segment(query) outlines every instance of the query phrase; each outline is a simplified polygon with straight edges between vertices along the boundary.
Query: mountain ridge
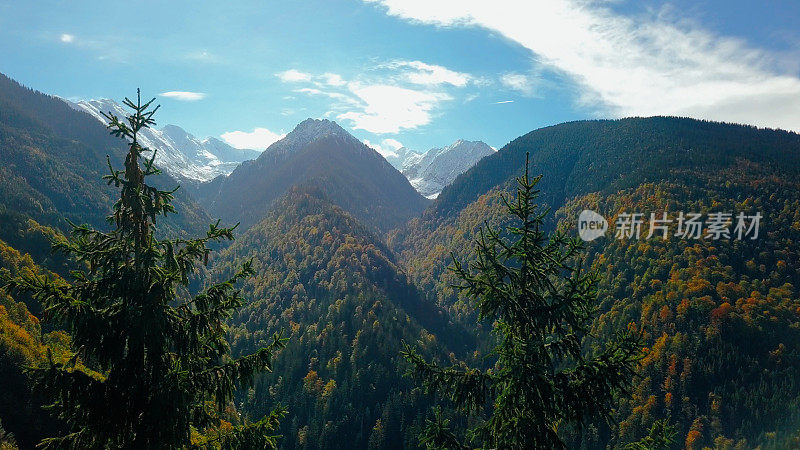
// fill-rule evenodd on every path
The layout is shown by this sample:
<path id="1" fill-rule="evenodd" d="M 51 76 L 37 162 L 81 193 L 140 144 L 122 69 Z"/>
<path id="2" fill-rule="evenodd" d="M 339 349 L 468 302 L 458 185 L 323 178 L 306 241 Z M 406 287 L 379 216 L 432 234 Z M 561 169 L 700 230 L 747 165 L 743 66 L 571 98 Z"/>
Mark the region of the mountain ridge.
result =
<path id="1" fill-rule="evenodd" d="M 233 171 L 241 162 L 255 158 L 261 153 L 255 150 L 236 149 L 220 140 L 213 137 L 198 139 L 177 125 L 168 124 L 159 129 L 151 128 L 143 130 L 140 137 L 144 146 L 156 150 L 156 165 L 170 175 L 183 181 L 194 183 L 208 181 L 220 175 L 226 175 Z M 124 117 L 126 110 L 112 99 L 98 99 L 74 101 L 62 99 L 73 109 L 87 113 L 104 125 L 108 120 L 101 114 L 110 112 L 120 117 Z"/>
<path id="2" fill-rule="evenodd" d="M 436 198 L 444 187 L 450 184 L 461 174 L 468 170 L 483 158 L 496 152 L 493 148 L 481 141 L 470 141 L 459 139 L 453 143 L 444 147 L 430 149 L 420 157 L 408 159 L 404 164 L 402 172 L 409 180 L 414 188 L 424 196 L 430 199 Z"/>
<path id="3" fill-rule="evenodd" d="M 108 173 L 108 162 L 118 168 L 122 166 L 127 149 L 124 141 L 110 135 L 107 129 L 94 118 L 69 106 L 61 99 L 26 87 L 0 73 L 0 150 L 3 160 L 0 170 L 0 212 L 10 224 L 30 218 L 41 224 L 65 231 L 68 227 L 65 218 L 75 223 L 87 223 L 101 229 L 107 227 L 106 216 L 111 212 L 112 197 L 118 194 L 117 188 L 105 184 L 101 178 Z M 209 220 L 205 213 L 183 189 L 175 193 L 175 205 L 181 216 L 171 215 L 165 219 L 166 228 L 172 234 L 180 234 L 203 229 L 200 224 Z M 151 183 L 162 189 L 174 189 L 179 183 L 167 173 L 151 178 Z"/>
<path id="4" fill-rule="evenodd" d="M 767 442 L 796 442 L 800 417 L 792 406 L 800 401 L 800 348 L 797 343 L 800 268 L 800 199 L 800 135 L 791 132 L 673 117 L 654 117 L 572 122 L 536 130 L 519 137 L 457 178 L 423 214 L 389 236 L 389 244 L 418 288 L 462 323 L 476 323 L 475 309 L 451 287 L 458 281 L 448 269 L 453 257 L 464 263 L 474 260 L 473 245 L 483 224 L 502 229 L 508 224 L 501 195 L 512 195 L 528 155 L 531 175 L 544 175 L 535 188 L 541 191 L 536 203 L 552 210 L 545 223 L 546 230 L 577 236 L 577 215 L 587 208 L 608 218 L 609 230 L 605 237 L 586 244 L 585 268 L 598 273 L 598 317 L 591 330 L 601 340 L 630 323 L 641 327 L 647 351 L 630 397 L 619 398 L 614 417 L 618 430 L 600 428 L 599 435 L 615 436 L 615 446 L 645 438 L 655 420 L 668 419 L 675 424 L 679 443 L 688 435 L 704 446 L 725 445 L 753 448 Z M 665 211 L 675 218 L 679 212 L 762 214 L 764 221 L 759 239 L 646 239 L 647 214 Z M 645 214 L 642 239 L 618 239 L 611 229 L 622 212 Z M 578 433 L 568 439 L 570 448 L 583 448 L 597 436 Z"/>
<path id="5" fill-rule="evenodd" d="M 310 185 L 324 186 L 330 199 L 372 229 L 385 231 L 398 226 L 423 210 L 428 201 L 416 192 L 404 176 L 393 167 L 377 152 L 364 144 L 334 122 L 327 120 L 306 119 L 282 139 L 272 144 L 256 160 L 241 164 L 230 175 L 217 178 L 199 187 L 198 197 L 212 214 L 223 217 L 232 217 L 247 227 L 256 223 L 270 208 L 270 204 L 293 186 Z"/>
<path id="6" fill-rule="evenodd" d="M 450 324 L 442 310 L 424 299 L 406 277 L 385 244 L 343 209 L 331 202 L 318 186 L 294 187 L 274 202 L 272 210 L 212 261 L 212 275 L 224 279 L 244 260 L 250 260 L 257 275 L 243 282 L 242 292 L 250 301 L 231 318 L 230 337 L 233 354 L 245 354 L 259 348 L 271 333 L 286 330 L 287 346 L 276 358 L 273 373 L 260 375 L 262 381 L 248 395 L 252 400 L 246 406 L 246 412 L 259 417 L 268 401 L 294 405 L 291 421 L 282 422 L 283 448 L 325 448 L 324 442 L 347 442 L 339 447 L 363 448 L 376 440 L 383 446 L 404 441 L 407 420 L 420 424 L 431 402 L 423 396 L 412 395 L 414 384 L 395 369 L 401 362 L 399 351 L 403 341 L 419 341 L 424 353 L 444 361 L 449 350 L 465 354 L 470 347 L 464 329 Z M 386 429 L 374 430 L 376 421 L 382 421 Z M 445 343 L 454 343 L 456 347 L 445 347 Z"/>

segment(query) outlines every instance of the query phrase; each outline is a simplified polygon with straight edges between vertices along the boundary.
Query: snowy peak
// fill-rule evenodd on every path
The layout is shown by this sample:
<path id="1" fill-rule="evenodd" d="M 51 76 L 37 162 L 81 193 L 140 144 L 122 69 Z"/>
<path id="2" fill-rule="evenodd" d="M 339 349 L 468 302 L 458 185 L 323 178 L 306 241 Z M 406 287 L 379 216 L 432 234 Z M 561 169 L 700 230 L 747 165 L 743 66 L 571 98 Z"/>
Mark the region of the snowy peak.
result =
<path id="1" fill-rule="evenodd" d="M 297 150 L 305 147 L 317 140 L 333 136 L 338 137 L 347 141 L 357 141 L 357 139 L 334 122 L 326 119 L 315 119 L 309 118 L 299 123 L 290 133 L 283 138 L 269 146 L 263 153 L 263 158 L 272 157 L 285 154 L 290 154 Z"/>
<path id="2" fill-rule="evenodd" d="M 410 159 L 407 165 L 403 167 L 402 172 L 409 180 L 416 190 L 428 198 L 436 198 L 443 188 L 454 181 L 457 176 L 466 171 L 484 157 L 494 153 L 494 149 L 482 141 L 469 141 L 460 139 L 445 147 L 431 149 L 419 158 L 415 159 Z"/>
<path id="3" fill-rule="evenodd" d="M 275 201 L 297 187 L 323 191 L 326 198 L 351 214 L 369 228 L 383 232 L 395 228 L 423 210 L 428 203 L 410 184 L 408 180 L 376 151 L 331 121 L 308 119 L 297 125 L 290 133 L 268 147 L 255 162 L 242 164 L 227 177 L 220 177 L 199 187 L 198 199 L 216 217 L 226 217 L 247 227 L 259 222 Z"/>
<path id="4" fill-rule="evenodd" d="M 170 175 L 180 180 L 200 182 L 208 181 L 220 175 L 229 175 L 241 162 L 256 158 L 260 152 L 253 150 L 238 150 L 215 138 L 198 139 L 177 125 L 167 125 L 160 129 L 146 129 L 140 132 L 139 139 L 143 146 L 157 151 L 156 156 L 156 165 Z M 98 99 L 73 102 L 64 100 L 74 109 L 85 112 L 104 124 L 108 121 L 102 113 L 111 113 L 119 117 L 125 117 L 129 112 L 115 101 L 108 99 Z"/>
<path id="5" fill-rule="evenodd" d="M 412 150 L 406 147 L 401 147 L 401 148 L 394 150 L 390 153 L 384 153 L 383 156 L 391 165 L 401 172 L 422 159 L 423 155 Z"/>
<path id="6" fill-rule="evenodd" d="M 293 131 L 293 133 L 310 135 L 323 136 L 334 134 L 345 136 L 350 136 L 350 134 L 335 122 L 327 119 L 318 119 L 308 118 L 298 124 Z"/>

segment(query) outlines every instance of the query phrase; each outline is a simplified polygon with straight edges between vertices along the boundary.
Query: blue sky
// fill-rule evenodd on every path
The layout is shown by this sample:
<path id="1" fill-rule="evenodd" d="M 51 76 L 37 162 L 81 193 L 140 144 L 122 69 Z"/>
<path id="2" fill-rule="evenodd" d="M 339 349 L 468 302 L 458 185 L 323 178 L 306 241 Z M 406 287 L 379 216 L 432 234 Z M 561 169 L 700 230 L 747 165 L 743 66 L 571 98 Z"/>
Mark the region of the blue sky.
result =
<path id="1" fill-rule="evenodd" d="M 0 0 L 0 72 L 43 92 L 74 99 L 109 98 L 120 100 L 140 86 L 144 94 L 160 97 L 159 124 L 176 123 L 199 137 L 218 136 L 237 146 L 263 148 L 307 117 L 328 117 L 385 153 L 401 145 L 420 151 L 449 144 L 456 139 L 480 139 L 497 148 L 532 129 L 575 119 L 667 114 L 746 123 L 800 131 L 800 5 L 792 0 L 768 2 L 689 0 L 633 2 L 620 0 L 478 1 L 469 0 L 185 1 L 90 2 Z"/>

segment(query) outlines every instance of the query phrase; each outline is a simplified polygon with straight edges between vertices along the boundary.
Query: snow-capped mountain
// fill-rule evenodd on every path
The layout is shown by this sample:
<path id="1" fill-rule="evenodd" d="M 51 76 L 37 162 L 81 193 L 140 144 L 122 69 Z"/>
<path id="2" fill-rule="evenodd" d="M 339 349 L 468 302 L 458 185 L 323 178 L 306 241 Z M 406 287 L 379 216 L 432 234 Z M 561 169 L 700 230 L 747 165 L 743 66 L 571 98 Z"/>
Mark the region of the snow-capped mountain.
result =
<path id="1" fill-rule="evenodd" d="M 176 125 L 167 125 L 160 129 L 146 129 L 141 132 L 139 138 L 142 146 L 156 150 L 156 166 L 177 179 L 198 182 L 208 181 L 220 175 L 229 175 L 241 162 L 257 158 L 260 152 L 255 150 L 245 150 L 237 149 L 216 138 L 198 139 Z M 66 101 L 73 109 L 86 112 L 105 124 L 107 120 L 101 113 L 111 112 L 120 117 L 126 116 L 129 112 L 113 100 L 105 99 L 73 102 Z"/>
<path id="2" fill-rule="evenodd" d="M 414 188 L 421 194 L 430 199 L 436 198 L 443 188 L 454 181 L 456 177 L 469 169 L 484 157 L 495 152 L 493 148 L 481 141 L 474 141 L 458 140 L 452 144 L 441 148 L 433 148 L 422 155 L 417 154 L 411 155 L 402 163 L 401 172 L 407 177 Z"/>
<path id="3" fill-rule="evenodd" d="M 258 159 L 266 161 L 278 156 L 283 156 L 304 148 L 312 142 L 330 136 L 335 136 L 348 141 L 356 139 L 350 134 L 334 122 L 326 119 L 319 120 L 308 118 L 297 125 L 294 130 L 281 139 L 270 145 L 265 151 L 265 157 Z"/>
<path id="4" fill-rule="evenodd" d="M 296 126 L 294 130 L 268 147 L 256 160 L 243 163 L 229 175 L 198 186 L 196 198 L 214 217 L 225 217 L 247 228 L 261 221 L 276 200 L 295 190 L 320 193 L 328 201 L 344 209 L 370 229 L 385 232 L 399 226 L 421 212 L 430 203 L 414 189 L 406 178 L 377 152 L 330 120 L 307 119 Z"/>
<path id="5" fill-rule="evenodd" d="M 388 152 L 382 154 L 387 161 L 398 170 L 402 172 L 402 171 L 419 162 L 423 158 L 423 154 L 418 153 L 406 147 L 401 147 L 401 148 Z"/>

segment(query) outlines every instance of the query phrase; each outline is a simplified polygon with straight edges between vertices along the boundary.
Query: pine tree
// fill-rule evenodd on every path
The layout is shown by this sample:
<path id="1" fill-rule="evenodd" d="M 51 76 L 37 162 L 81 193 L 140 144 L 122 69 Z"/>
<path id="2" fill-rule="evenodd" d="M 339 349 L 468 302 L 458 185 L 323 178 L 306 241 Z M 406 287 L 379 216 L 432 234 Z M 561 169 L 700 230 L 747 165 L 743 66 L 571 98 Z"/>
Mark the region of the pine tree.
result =
<path id="1" fill-rule="evenodd" d="M 622 450 L 667 450 L 673 447 L 675 441 L 675 437 L 677 433 L 675 424 L 670 423 L 669 418 L 657 420 L 652 425 L 648 435 L 636 442 L 631 443 L 621 446 Z"/>
<path id="2" fill-rule="evenodd" d="M 411 373 L 430 392 L 443 394 L 464 412 L 481 415 L 484 411 L 489 416 L 468 431 L 469 440 L 485 448 L 522 449 L 545 449 L 564 448 L 565 444 L 559 436 L 559 427 L 569 424 L 580 425 L 590 418 L 598 416 L 609 418 L 611 400 L 615 394 L 628 387 L 641 353 L 640 336 L 632 326 L 620 331 L 599 350 L 589 351 L 589 329 L 596 311 L 596 274 L 580 269 L 581 242 L 558 231 L 548 235 L 541 229 L 548 211 L 534 204 L 539 192 L 535 187 L 541 176 L 530 180 L 526 161 L 525 174 L 518 178 L 516 199 L 502 198 L 514 224 L 502 233 L 486 225 L 482 228 L 476 244 L 476 262 L 466 268 L 454 258 L 453 270 L 461 281 L 457 287 L 476 300 L 480 320 L 491 320 L 498 343 L 492 351 L 497 361 L 491 369 L 481 370 L 463 365 L 447 367 L 423 359 L 411 345 L 405 345 L 401 353 L 411 365 Z M 430 422 L 419 439 L 428 448 L 469 448 L 458 442 L 440 414 Z"/>
<path id="3" fill-rule="evenodd" d="M 34 384 L 53 399 L 52 406 L 68 425 L 69 433 L 44 440 L 43 445 L 54 448 L 276 448 L 278 422 L 286 412 L 280 405 L 259 422 L 230 425 L 230 406 L 237 386 L 252 383 L 255 373 L 271 370 L 272 356 L 284 346 L 284 340 L 277 334 L 266 347 L 249 356 L 232 359 L 226 337 L 225 319 L 244 301 L 234 283 L 253 274 L 249 262 L 227 281 L 211 285 L 192 298 L 188 293 L 189 277 L 200 264 L 208 264 L 211 243 L 233 239 L 233 229 L 211 224 L 205 236 L 194 239 L 158 239 L 155 234 L 156 217 L 173 213 L 173 191 L 162 191 L 146 184 L 146 177 L 160 173 L 154 165 L 155 152 L 141 146 L 139 132 L 155 124 L 153 100 L 142 104 L 138 90 L 136 103 L 126 98 L 124 103 L 133 113 L 123 119 L 108 113 L 110 134 L 128 140 L 129 148 L 122 172 L 113 168 L 109 159 L 110 174 L 103 178 L 122 190 L 109 219 L 111 231 L 106 232 L 72 224 L 71 237 L 54 243 L 54 249 L 72 258 L 82 270 L 72 271 L 70 282 L 59 282 L 31 273 L 6 281 L 6 289 L 28 292 L 43 305 L 45 316 L 71 334 L 74 352 L 67 361 L 54 361 L 50 354 L 45 366 L 30 369 Z"/>

